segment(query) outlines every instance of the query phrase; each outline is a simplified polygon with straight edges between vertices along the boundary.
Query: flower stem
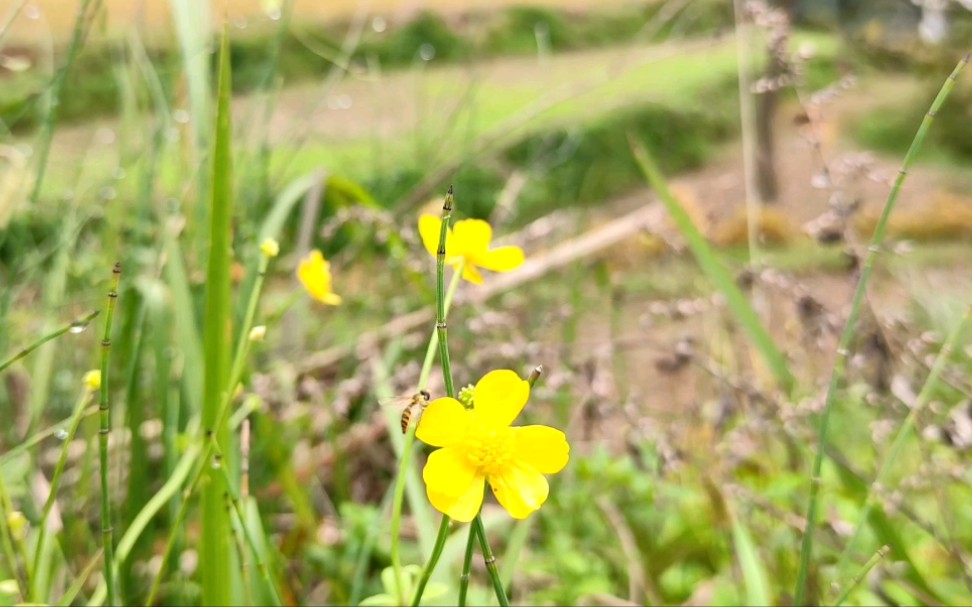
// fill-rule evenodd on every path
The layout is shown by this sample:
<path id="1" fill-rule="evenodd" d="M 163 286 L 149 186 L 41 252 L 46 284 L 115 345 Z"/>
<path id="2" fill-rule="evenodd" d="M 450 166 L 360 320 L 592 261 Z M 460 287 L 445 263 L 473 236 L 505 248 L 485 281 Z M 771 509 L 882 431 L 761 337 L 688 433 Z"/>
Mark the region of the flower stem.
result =
<path id="1" fill-rule="evenodd" d="M 406 472 L 410 464 L 411 454 L 414 443 L 414 437 L 417 424 L 413 424 L 408 430 L 404 438 L 398 473 L 394 490 L 392 509 L 390 556 L 395 577 L 400 603 L 404 603 L 401 560 L 400 555 L 400 532 L 405 485 Z M 438 341 L 438 332 L 433 330 L 430 339 L 418 382 L 417 391 L 426 390 Z M 455 272 L 445 297 L 445 311 L 447 314 L 458 286 L 462 272 L 461 265 Z"/>
<path id="2" fill-rule="evenodd" d="M 466 599 L 470 577 L 471 563 L 474 550 L 474 542 L 475 534 L 473 528 L 470 527 L 468 535 L 466 548 L 464 558 L 462 572 L 460 578 L 458 601 L 458 607 L 465 607 L 466 603 Z"/>
<path id="3" fill-rule="evenodd" d="M 69 428 L 63 440 L 59 457 L 51 478 L 49 494 L 44 506 L 38 528 L 38 537 L 35 550 L 29 588 L 29 596 L 32 601 L 42 602 L 49 599 L 38 594 L 42 590 L 36 586 L 42 576 L 37 575 L 41 568 L 41 564 L 48 528 L 48 520 L 56 498 L 62 474 L 67 461 L 68 450 L 82 420 L 85 407 L 91 397 L 91 389 L 85 388 L 75 407 L 69 423 Z"/>
<path id="4" fill-rule="evenodd" d="M 509 602 L 502 584 L 496 564 L 496 560 L 489 545 L 486 537 L 485 528 L 480 515 L 477 515 L 473 522 L 473 530 L 479 539 L 486 567 L 492 582 L 495 593 L 500 606 L 505 607 L 509 607 Z"/>
<path id="5" fill-rule="evenodd" d="M 31 352 L 45 343 L 60 336 L 68 332 L 76 333 L 83 331 L 94 318 L 98 315 L 100 311 L 95 310 L 48 334 L 43 336 L 34 342 L 23 348 L 8 358 L 0 363 L 0 371 L 2 371 L 17 361 L 27 356 Z"/>
<path id="6" fill-rule="evenodd" d="M 117 604 L 115 591 L 113 563 L 113 533 L 110 510 L 108 468 L 108 439 L 111 426 L 108 394 L 109 384 L 109 357 L 111 345 L 111 331 L 121 271 L 121 263 L 116 263 L 113 268 L 111 287 L 108 293 L 108 300 L 104 334 L 101 344 L 101 367 L 100 400 L 99 406 L 100 416 L 99 440 L 101 500 L 101 519 L 103 542 L 103 567 L 107 593 L 107 603 L 110 607 Z"/>
<path id="7" fill-rule="evenodd" d="M 806 531 L 803 538 L 794 604 L 801 605 L 805 602 L 813 544 L 823 461 L 828 448 L 829 420 L 836 401 L 836 394 L 846 369 L 850 345 L 856 331 L 856 323 L 877 255 L 908 169 L 922 144 L 935 116 L 952 90 L 958 75 L 970 59 L 967 54 L 956 66 L 942 87 L 925 116 L 905 156 L 902 165 L 873 234 L 864 261 L 845 327 L 839 341 L 837 356 L 829 382 L 818 432 L 818 444 L 810 478 L 810 492 L 806 518 Z"/>
<path id="8" fill-rule="evenodd" d="M 450 185 L 443 207 L 439 242 L 437 250 L 437 303 L 436 330 L 438 335 L 439 349 L 444 382 L 447 396 L 455 399 L 455 391 L 451 371 L 451 366 L 447 340 L 447 330 L 445 300 L 444 272 L 446 252 L 446 240 L 454 202 L 453 189 Z"/>
<path id="9" fill-rule="evenodd" d="M 446 310 L 445 273 L 446 242 L 454 201 L 453 188 L 450 184 L 443 205 L 439 239 L 437 250 L 436 297 L 436 338 L 438 342 L 444 382 L 447 396 L 455 399 L 455 391 L 452 377 L 447 338 Z M 451 521 L 449 516 L 443 515 L 433 551 L 423 571 L 412 600 L 413 607 L 419 605 L 427 584 L 441 555 L 448 533 Z M 453 285 L 457 284 L 462 272 L 460 267 L 453 278 Z M 454 286 L 450 285 L 451 292 Z"/>

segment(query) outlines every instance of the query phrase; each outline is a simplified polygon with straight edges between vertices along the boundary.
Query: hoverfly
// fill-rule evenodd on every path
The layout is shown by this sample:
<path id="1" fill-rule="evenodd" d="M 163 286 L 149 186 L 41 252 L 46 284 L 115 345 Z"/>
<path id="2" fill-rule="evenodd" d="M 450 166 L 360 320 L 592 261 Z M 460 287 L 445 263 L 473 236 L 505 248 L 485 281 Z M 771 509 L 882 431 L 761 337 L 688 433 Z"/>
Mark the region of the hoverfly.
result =
<path id="1" fill-rule="evenodd" d="M 404 406 L 401 417 L 401 425 L 402 433 L 406 434 L 413 417 L 417 419 L 415 412 L 417 410 L 421 411 L 426 407 L 431 399 L 431 395 L 428 391 L 423 389 L 411 396 L 396 397 L 380 403 L 383 406 Z"/>

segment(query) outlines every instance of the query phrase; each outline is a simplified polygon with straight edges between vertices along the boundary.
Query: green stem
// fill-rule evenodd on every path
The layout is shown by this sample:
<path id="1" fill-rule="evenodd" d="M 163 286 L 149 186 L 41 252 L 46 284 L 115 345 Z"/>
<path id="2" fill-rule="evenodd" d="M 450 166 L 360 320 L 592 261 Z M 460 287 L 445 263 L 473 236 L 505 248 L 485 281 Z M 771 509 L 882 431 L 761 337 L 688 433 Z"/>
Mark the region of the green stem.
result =
<path id="1" fill-rule="evenodd" d="M 447 396 L 456 398 L 451 371 L 451 366 L 447 340 L 447 330 L 445 300 L 444 273 L 446 250 L 446 240 L 454 202 L 453 189 L 450 185 L 443 207 L 439 242 L 437 250 L 437 281 L 436 285 L 437 301 L 436 328 L 444 382 Z"/>
<path id="2" fill-rule="evenodd" d="M 509 607 L 509 602 L 499 575 L 495 557 L 488 543 L 483 522 L 479 514 L 473 521 L 473 527 L 475 534 L 479 539 L 486 567 L 494 588 L 495 593 L 500 606 L 505 607 Z"/>
<path id="3" fill-rule="evenodd" d="M 245 317 L 240 332 L 228 384 L 221 394 L 221 401 L 216 415 L 217 423 L 210 436 L 215 437 L 225 426 L 234 392 L 242 374 L 244 363 L 249 352 L 251 343 L 249 337 L 269 262 L 269 257 L 261 255 L 258 275 L 250 294 Z M 184 496 L 175 521 L 171 528 L 163 556 L 162 563 L 154 578 L 146 605 L 152 605 L 160 586 L 162 576 L 175 543 L 176 537 L 187 512 L 189 499 L 197 487 L 206 469 L 207 463 L 213 458 L 215 440 L 207 440 L 197 472 Z"/>
<path id="4" fill-rule="evenodd" d="M 0 518 L 3 522 L 0 526 L 0 534 L 2 538 L 4 554 L 9 562 L 10 570 L 16 579 L 21 599 L 26 601 L 29 597 L 28 592 L 29 582 L 24 578 L 24 574 L 19 564 L 10 528 L 7 523 L 9 514 L 10 515 L 14 512 L 2 473 L 0 473 Z"/>
<path id="5" fill-rule="evenodd" d="M 41 518 L 38 525 L 38 535 L 31 573 L 29 588 L 29 595 L 32 601 L 41 602 L 48 600 L 38 594 L 40 589 L 36 586 L 41 577 L 37 574 L 41 567 L 41 558 L 45 544 L 48 527 L 47 521 L 56 499 L 62 473 L 67 461 L 68 451 L 70 445 L 84 416 L 85 405 L 91 397 L 91 393 L 86 387 L 74 408 L 67 434 L 63 440 L 59 457 L 52 475 L 49 494 L 44 506 Z"/>
<path id="6" fill-rule="evenodd" d="M 226 496 L 234 510 L 246 541 L 256 561 L 257 569 L 271 593 L 274 606 L 281 606 L 282 602 L 276 587 L 271 578 L 268 567 L 261 557 L 259 549 L 246 524 L 246 520 L 240 504 L 240 498 L 235 489 L 225 465 L 218 465 L 223 476 L 227 489 Z M 209 442 L 214 454 L 215 461 L 222 462 L 222 453 L 214 438 Z"/>
<path id="7" fill-rule="evenodd" d="M 880 548 L 865 564 L 843 591 L 835 602 L 834 607 L 840 607 L 848 597 L 851 591 L 856 588 L 865 576 L 882 560 L 890 553 L 890 546 L 886 545 Z"/>
<path id="8" fill-rule="evenodd" d="M 400 554 L 400 532 L 406 473 L 410 464 L 411 454 L 414 443 L 414 434 L 418 424 L 413 424 L 408 430 L 404 438 L 401 458 L 393 496 L 391 530 L 391 545 L 390 552 L 392 564 L 399 595 L 400 603 L 404 603 L 402 572 Z M 419 377 L 417 391 L 426 390 L 438 340 L 438 332 L 432 331 L 425 359 Z M 448 311 L 458 286 L 462 271 L 461 267 L 456 270 L 446 295 L 446 311 Z"/>
<path id="9" fill-rule="evenodd" d="M 23 348 L 8 358 L 0 363 L 0 371 L 3 371 L 15 362 L 25 357 L 33 351 L 45 343 L 60 336 L 67 332 L 78 333 L 82 332 L 88 325 L 101 311 L 95 310 L 46 335 L 29 345 Z"/>
<path id="10" fill-rule="evenodd" d="M 439 239 L 436 257 L 436 331 L 446 393 L 448 397 L 455 398 L 455 391 L 452 377 L 447 338 L 446 312 L 445 271 L 446 242 L 454 201 L 453 187 L 450 185 L 443 205 Z M 428 582 L 441 555 L 448 533 L 451 521 L 449 516 L 443 515 L 433 551 L 424 569 L 412 600 L 413 607 L 419 605 Z M 462 273 L 460 267 L 453 278 L 453 283 L 457 282 Z M 402 583 L 397 580 L 400 589 Z"/>
<path id="11" fill-rule="evenodd" d="M 411 603 L 411 607 L 419 607 L 422 597 L 436 565 L 443 551 L 447 539 L 451 521 L 450 517 L 443 515 L 437 535 L 435 544 L 432 553 L 419 581 Z"/>
<path id="12" fill-rule="evenodd" d="M 894 208 L 907 172 L 923 142 L 934 118 L 953 88 L 958 75 L 969 61 L 968 53 L 957 65 L 942 87 L 924 118 L 909 148 L 872 237 L 863 264 L 849 315 L 838 345 L 837 356 L 829 383 L 819 429 L 818 444 L 811 475 L 810 494 L 806 517 L 806 530 L 802 543 L 800 564 L 795 592 L 795 604 L 804 605 L 815 529 L 823 460 L 828 446 L 828 434 L 830 417 L 835 403 L 837 390 L 845 372 L 850 345 L 856 330 L 856 323 L 875 261 L 886 231 L 890 215 Z"/>
<path id="13" fill-rule="evenodd" d="M 462 572 L 460 576 L 459 591 L 457 603 L 459 607 L 465 607 L 470 577 L 471 564 L 474 550 L 474 539 L 476 535 L 473 531 L 473 527 L 470 527 L 469 530 L 464 557 Z"/>
<path id="14" fill-rule="evenodd" d="M 121 263 L 116 263 L 113 268 L 111 288 L 108 294 L 108 305 L 101 351 L 100 404 L 99 402 L 100 420 L 99 438 L 101 501 L 101 519 L 104 556 L 103 555 L 104 573 L 107 590 L 108 607 L 116 605 L 113 563 L 113 533 L 109 500 L 108 457 L 108 441 L 111 425 L 108 393 L 109 385 L 109 358 L 111 346 L 111 331 L 121 271 Z"/>

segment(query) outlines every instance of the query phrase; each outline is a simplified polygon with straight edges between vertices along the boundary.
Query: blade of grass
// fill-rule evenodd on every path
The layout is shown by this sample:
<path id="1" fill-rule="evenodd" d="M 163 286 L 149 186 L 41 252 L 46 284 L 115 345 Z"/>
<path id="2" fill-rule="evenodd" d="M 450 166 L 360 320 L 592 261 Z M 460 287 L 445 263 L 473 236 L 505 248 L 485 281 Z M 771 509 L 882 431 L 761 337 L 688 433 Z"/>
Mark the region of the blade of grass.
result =
<path id="1" fill-rule="evenodd" d="M 758 549 L 749 531 L 742 523 L 737 516 L 734 508 L 727 502 L 732 530 L 733 543 L 736 555 L 743 577 L 745 589 L 745 604 L 752 605 L 773 605 L 770 586 L 765 568 L 760 559 Z"/>
<path id="2" fill-rule="evenodd" d="M 85 26 L 92 19 L 100 4 L 100 0 L 82 0 L 80 5 L 69 45 L 65 62 L 57 73 L 48 92 L 49 100 L 47 114 L 41 127 L 37 155 L 37 166 L 34 185 L 29 198 L 31 204 L 36 205 L 43 185 L 55 125 L 60 105 L 60 100 L 69 74 L 85 37 Z"/>
<path id="3" fill-rule="evenodd" d="M 205 435 L 223 445 L 228 445 L 230 440 L 228 429 L 221 426 L 221 405 L 226 397 L 223 391 L 228 389 L 232 332 L 231 287 L 233 195 L 231 143 L 232 137 L 230 68 L 228 35 L 224 26 L 220 44 L 216 122 L 212 151 L 211 198 L 209 213 L 209 254 L 205 295 L 204 346 L 204 396 L 202 412 L 202 422 Z M 200 548 L 202 599 L 203 605 L 226 605 L 235 603 L 231 566 L 235 552 L 230 542 L 230 523 L 223 496 L 228 489 L 220 470 L 210 469 L 202 491 L 202 538 Z M 210 467 L 206 457 L 201 465 Z"/>
<path id="4" fill-rule="evenodd" d="M 951 92 L 959 74 L 969 61 L 968 53 L 958 63 L 943 85 L 924 118 L 910 146 L 873 234 L 861 268 L 860 276 L 846 324 L 839 341 L 836 359 L 828 387 L 818 433 L 818 445 L 810 478 L 810 493 L 806 517 L 807 530 L 802 541 L 800 564 L 795 592 L 795 604 L 804 604 L 815 530 L 819 491 L 821 482 L 820 476 L 828 442 L 829 420 L 836 401 L 836 393 L 845 371 L 851 343 L 856 331 L 856 325 L 866 290 L 880 246 L 883 241 L 889 220 L 908 170 L 923 143 L 935 116 Z"/>
<path id="5" fill-rule="evenodd" d="M 60 607 L 68 607 L 73 604 L 74 600 L 102 559 L 103 554 L 103 550 L 99 549 L 84 568 L 77 576 L 56 604 Z"/>
<path id="6" fill-rule="evenodd" d="M 718 256 L 694 224 L 686 211 L 671 193 L 663 176 L 646 149 L 641 143 L 631 140 L 631 147 L 638 164 L 689 246 L 699 266 L 725 298 L 728 306 L 734 317 L 740 324 L 755 346 L 780 386 L 786 393 L 792 389 L 794 380 L 784 356 L 777 348 L 771 336 L 760 321 L 759 317 L 730 274 L 720 263 Z"/>
<path id="7" fill-rule="evenodd" d="M 846 543 L 838 560 L 836 569 L 838 573 L 842 572 L 848 561 L 852 550 L 876 502 L 875 488 L 886 484 L 887 478 L 907 439 L 914 429 L 917 417 L 924 409 L 930 400 L 945 366 L 957 346 L 965 328 L 972 316 L 972 306 L 967 306 L 965 313 L 953 328 L 939 352 L 926 379 L 926 380 L 905 420 L 899 429 L 884 459 L 874 480 L 869 486 L 859 519 L 853 533 Z"/>

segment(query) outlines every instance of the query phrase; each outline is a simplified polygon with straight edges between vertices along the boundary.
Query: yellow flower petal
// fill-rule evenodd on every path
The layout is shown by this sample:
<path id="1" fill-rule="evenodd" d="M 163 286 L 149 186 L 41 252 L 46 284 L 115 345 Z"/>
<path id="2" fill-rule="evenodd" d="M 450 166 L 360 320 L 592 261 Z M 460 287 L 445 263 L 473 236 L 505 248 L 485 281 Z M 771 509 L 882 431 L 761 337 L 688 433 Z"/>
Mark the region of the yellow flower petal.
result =
<path id="1" fill-rule="evenodd" d="M 483 255 L 475 259 L 474 264 L 488 270 L 499 272 L 506 272 L 515 269 L 524 263 L 525 259 L 524 252 L 519 247 L 513 246 L 504 246 L 488 251 Z"/>
<path id="2" fill-rule="evenodd" d="M 514 435 L 514 460 L 527 464 L 542 474 L 554 474 L 561 471 L 567 464 L 569 457 L 569 446 L 564 433 L 553 428 L 541 425 L 534 425 L 511 428 Z"/>
<path id="3" fill-rule="evenodd" d="M 427 485 L 427 495 L 433 506 L 439 511 L 458 522 L 465 523 L 472 521 L 481 508 L 483 500 L 485 480 L 483 476 L 478 475 L 473 478 L 467 490 L 461 496 L 451 497 L 441 493 L 435 492 Z"/>
<path id="4" fill-rule="evenodd" d="M 441 223 L 441 218 L 434 215 L 426 214 L 420 217 L 418 225 L 419 231 L 423 244 L 426 249 L 432 256 L 436 256 L 440 237 Z M 451 229 L 447 229 L 446 246 L 447 253 L 449 251 L 452 238 Z"/>
<path id="5" fill-rule="evenodd" d="M 480 272 L 470 263 L 468 263 L 463 266 L 463 271 L 462 278 L 474 284 L 480 285 L 483 284 L 483 278 Z"/>
<path id="6" fill-rule="evenodd" d="M 429 457 L 423 471 L 423 478 L 429 491 L 454 499 L 464 495 L 477 474 L 477 470 L 470 464 L 464 450 L 460 447 L 446 447 L 434 451 Z"/>
<path id="7" fill-rule="evenodd" d="M 518 466 L 514 465 L 498 475 L 489 477 L 489 482 L 497 499 L 513 518 L 520 519 L 525 518 L 538 509 L 545 502 L 550 488 L 544 476 L 530 466 L 522 465 Z"/>
<path id="8" fill-rule="evenodd" d="M 492 229 L 488 222 L 478 219 L 467 219 L 456 222 L 453 229 L 454 233 L 456 250 L 452 254 L 470 257 L 478 257 L 486 252 L 492 237 Z"/>
<path id="9" fill-rule="evenodd" d="M 416 434 L 419 439 L 432 446 L 443 447 L 448 447 L 456 444 L 465 438 L 470 418 L 468 411 L 456 399 L 445 397 L 433 401 L 429 403 L 421 416 Z"/>
<path id="10" fill-rule="evenodd" d="M 329 305 L 338 305 L 342 299 L 331 291 L 331 280 L 330 265 L 319 250 L 313 250 L 307 257 L 300 262 L 297 271 L 297 277 L 311 296 L 323 303 Z"/>
<path id="11" fill-rule="evenodd" d="M 513 370 L 496 370 L 488 373 L 477 383 L 474 393 L 474 409 L 477 419 L 485 424 L 496 427 L 508 427 L 516 418 L 528 400 L 530 389 L 528 383 L 521 379 Z"/>

